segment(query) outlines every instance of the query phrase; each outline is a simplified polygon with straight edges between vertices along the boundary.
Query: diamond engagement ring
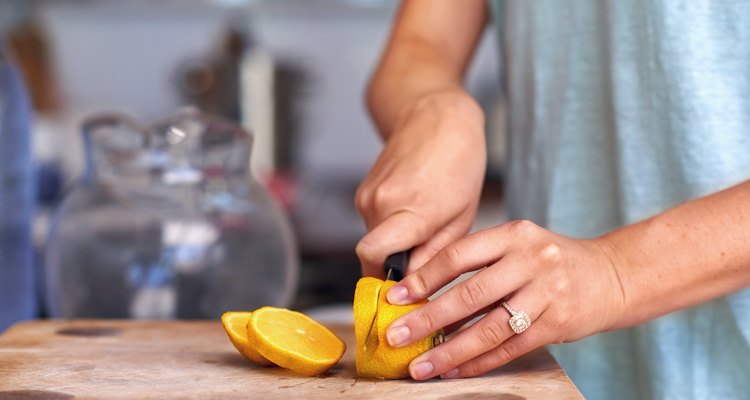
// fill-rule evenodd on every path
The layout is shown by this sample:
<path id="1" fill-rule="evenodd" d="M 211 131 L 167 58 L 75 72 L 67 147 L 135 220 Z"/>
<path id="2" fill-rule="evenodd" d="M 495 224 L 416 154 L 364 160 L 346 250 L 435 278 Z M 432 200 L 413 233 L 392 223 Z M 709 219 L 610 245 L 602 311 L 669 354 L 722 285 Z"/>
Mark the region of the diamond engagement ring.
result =
<path id="1" fill-rule="evenodd" d="M 506 302 L 504 301 L 500 304 L 512 315 L 509 321 L 509 325 L 516 334 L 520 334 L 530 327 L 531 321 L 527 313 L 521 310 L 516 311 Z"/>

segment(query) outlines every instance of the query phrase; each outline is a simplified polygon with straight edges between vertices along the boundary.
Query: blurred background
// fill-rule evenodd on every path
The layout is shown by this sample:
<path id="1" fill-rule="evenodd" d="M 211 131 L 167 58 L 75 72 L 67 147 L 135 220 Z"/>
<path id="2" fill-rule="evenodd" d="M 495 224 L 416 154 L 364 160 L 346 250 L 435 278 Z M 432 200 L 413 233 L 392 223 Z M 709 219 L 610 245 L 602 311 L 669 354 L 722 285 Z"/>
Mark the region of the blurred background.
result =
<path id="1" fill-rule="evenodd" d="M 361 272 L 353 247 L 366 230 L 353 204 L 354 191 L 379 154 L 381 143 L 367 116 L 363 99 L 364 90 L 385 42 L 398 2 L 389 0 L 0 0 L 0 28 L 7 58 L 17 67 L 32 105 L 29 121 L 31 153 L 26 165 L 33 172 L 34 206 L 30 216 L 36 278 L 43 277 L 47 242 L 56 210 L 86 171 L 81 126 L 83 119 L 101 112 L 118 111 L 145 122 L 153 122 L 187 106 L 227 119 L 253 132 L 254 142 L 250 163 L 252 173 L 274 199 L 291 225 L 298 270 L 291 299 L 284 304 L 293 308 L 324 310 L 330 305 L 351 304 L 354 286 Z M 504 147 L 499 61 L 493 29 L 487 29 L 465 85 L 494 118 L 488 119 L 489 164 L 486 187 L 475 229 L 502 222 L 502 171 Z M 45 285 L 40 285 L 34 312 L 45 315 Z M 1 136 L 0 148 L 12 146 L 7 136 Z M 0 191 L 12 190 L 5 178 Z"/>

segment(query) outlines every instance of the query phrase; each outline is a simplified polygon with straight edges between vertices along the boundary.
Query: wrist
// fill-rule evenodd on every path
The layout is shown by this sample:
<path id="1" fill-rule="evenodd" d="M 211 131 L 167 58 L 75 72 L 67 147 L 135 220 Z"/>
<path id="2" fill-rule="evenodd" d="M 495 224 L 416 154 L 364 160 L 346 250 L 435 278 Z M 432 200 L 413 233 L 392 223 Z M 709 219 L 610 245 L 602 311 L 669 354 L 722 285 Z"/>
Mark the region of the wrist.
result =
<path id="1" fill-rule="evenodd" d="M 484 132 L 484 114 L 481 107 L 472 96 L 459 86 L 448 86 L 424 93 L 416 97 L 399 110 L 394 126 L 394 131 L 405 124 L 410 120 L 419 116 L 426 115 L 432 118 L 448 118 L 457 119 L 470 127 L 474 127 L 479 129 L 469 129 L 465 131 L 475 131 Z"/>
<path id="2" fill-rule="evenodd" d="M 596 246 L 603 256 L 601 266 L 606 273 L 610 286 L 607 292 L 610 298 L 610 311 L 608 321 L 603 327 L 602 331 L 608 331 L 623 328 L 631 325 L 627 319 L 625 310 L 631 309 L 629 304 L 632 300 L 632 296 L 629 292 L 625 271 L 626 271 L 626 260 L 617 244 L 607 235 L 604 235 L 591 240 Z"/>

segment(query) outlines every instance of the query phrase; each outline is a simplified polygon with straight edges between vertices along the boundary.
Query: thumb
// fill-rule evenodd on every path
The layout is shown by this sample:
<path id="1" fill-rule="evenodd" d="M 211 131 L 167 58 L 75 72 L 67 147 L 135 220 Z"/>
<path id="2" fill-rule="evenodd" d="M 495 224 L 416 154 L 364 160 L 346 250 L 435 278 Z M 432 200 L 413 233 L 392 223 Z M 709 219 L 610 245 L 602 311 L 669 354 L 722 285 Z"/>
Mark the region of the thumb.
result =
<path id="1" fill-rule="evenodd" d="M 446 246 L 467 235 L 471 228 L 476 212 L 474 208 L 468 208 L 454 219 L 432 233 L 428 239 L 422 243 L 411 251 L 409 267 L 407 274 L 415 272 L 417 270 L 436 255 L 441 250 Z"/>
<path id="2" fill-rule="evenodd" d="M 391 215 L 377 225 L 360 240 L 355 249 L 361 263 L 363 276 L 372 276 L 380 278 L 384 278 L 383 264 L 389 255 L 409 249 L 427 241 L 434 232 L 435 228 L 428 225 L 423 218 L 409 211 L 402 211 Z"/>

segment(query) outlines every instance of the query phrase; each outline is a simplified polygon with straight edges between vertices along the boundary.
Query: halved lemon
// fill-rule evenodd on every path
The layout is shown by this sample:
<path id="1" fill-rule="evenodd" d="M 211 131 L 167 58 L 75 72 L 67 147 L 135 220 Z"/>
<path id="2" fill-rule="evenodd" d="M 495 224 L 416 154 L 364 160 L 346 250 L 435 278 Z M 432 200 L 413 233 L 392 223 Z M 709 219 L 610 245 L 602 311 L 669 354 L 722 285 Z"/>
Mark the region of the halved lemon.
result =
<path id="1" fill-rule="evenodd" d="M 383 281 L 379 279 L 370 277 L 364 277 L 359 280 L 356 286 L 354 298 L 354 316 L 356 343 L 356 370 L 358 376 L 386 379 L 397 379 L 409 377 L 408 365 L 413 359 L 442 342 L 443 338 L 442 330 L 407 346 L 399 348 L 390 347 L 386 339 L 386 329 L 390 324 L 403 315 L 427 303 L 428 300 L 409 305 L 391 305 L 386 298 L 387 291 L 397 282 L 391 281 Z M 373 323 L 373 315 L 377 315 Z M 372 331 L 368 337 L 370 326 Z"/>

